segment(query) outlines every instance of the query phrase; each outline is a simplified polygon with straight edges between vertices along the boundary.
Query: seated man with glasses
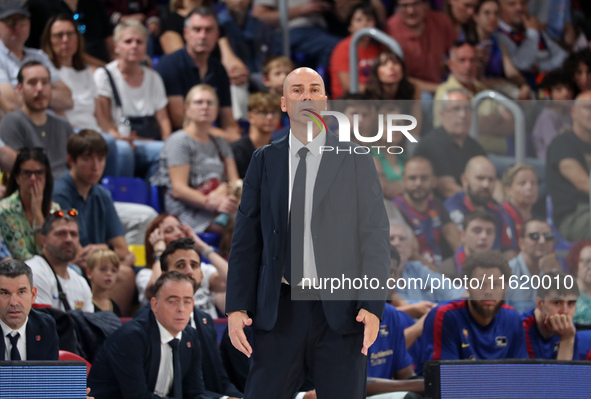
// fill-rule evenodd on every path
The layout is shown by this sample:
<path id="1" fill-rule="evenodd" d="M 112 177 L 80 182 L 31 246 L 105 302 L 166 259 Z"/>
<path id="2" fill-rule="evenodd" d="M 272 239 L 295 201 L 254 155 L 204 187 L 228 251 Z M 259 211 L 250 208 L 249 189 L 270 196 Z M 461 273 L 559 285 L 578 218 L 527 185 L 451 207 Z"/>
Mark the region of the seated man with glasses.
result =
<path id="1" fill-rule="evenodd" d="M 34 285 L 37 290 L 37 298 L 35 303 L 47 305 L 64 311 L 73 310 L 81 310 L 87 312 L 94 312 L 91 289 L 85 279 L 68 266 L 74 260 L 80 244 L 79 239 L 78 212 L 74 209 L 62 211 L 54 211 L 46 218 L 41 229 L 41 242 L 43 250 L 42 255 L 37 255 L 25 262 L 32 268 L 34 279 Z"/>
<path id="2" fill-rule="evenodd" d="M 281 107 L 280 98 L 270 93 L 261 93 L 252 94 L 248 102 L 248 117 L 250 124 L 248 135 L 246 135 L 231 145 L 240 178 L 244 178 L 252 156 L 255 150 L 265 145 L 270 144 L 273 133 L 279 124 L 281 115 Z"/>
<path id="3" fill-rule="evenodd" d="M 523 227 L 521 237 L 517 238 L 520 251 L 519 255 L 509 261 L 509 265 L 512 269 L 513 279 L 517 283 L 517 287 L 509 285 L 505 297 L 506 303 L 515 308 L 518 312 L 522 313 L 536 307 L 537 290 L 532 285 L 532 276 L 540 276 L 553 270 L 562 270 L 553 252 L 554 238 L 550 225 L 544 220 L 535 218 L 526 222 Z"/>

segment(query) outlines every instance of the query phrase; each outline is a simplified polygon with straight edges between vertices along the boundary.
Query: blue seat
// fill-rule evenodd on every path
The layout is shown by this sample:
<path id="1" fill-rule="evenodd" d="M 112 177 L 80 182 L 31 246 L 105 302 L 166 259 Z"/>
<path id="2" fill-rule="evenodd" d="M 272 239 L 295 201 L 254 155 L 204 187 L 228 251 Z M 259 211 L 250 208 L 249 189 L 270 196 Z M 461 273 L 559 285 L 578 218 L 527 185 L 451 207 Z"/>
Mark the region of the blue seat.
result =
<path id="1" fill-rule="evenodd" d="M 557 228 L 553 222 L 553 215 L 552 217 L 553 207 L 552 200 L 550 195 L 546 195 L 546 221 L 550 226 L 555 237 L 554 244 L 554 248 L 557 259 L 561 264 L 564 270 L 566 271 L 566 267 L 565 260 L 570 250 L 574 243 L 567 240 L 561 237 Z"/>
<path id="2" fill-rule="evenodd" d="M 154 200 L 153 187 L 149 190 L 145 181 L 140 178 L 116 177 L 105 177 L 102 181 L 102 186 L 110 192 L 114 201 L 121 202 L 127 202 L 141 204 L 151 206 L 159 213 L 160 207 L 158 201 L 157 188 L 155 198 Z"/>

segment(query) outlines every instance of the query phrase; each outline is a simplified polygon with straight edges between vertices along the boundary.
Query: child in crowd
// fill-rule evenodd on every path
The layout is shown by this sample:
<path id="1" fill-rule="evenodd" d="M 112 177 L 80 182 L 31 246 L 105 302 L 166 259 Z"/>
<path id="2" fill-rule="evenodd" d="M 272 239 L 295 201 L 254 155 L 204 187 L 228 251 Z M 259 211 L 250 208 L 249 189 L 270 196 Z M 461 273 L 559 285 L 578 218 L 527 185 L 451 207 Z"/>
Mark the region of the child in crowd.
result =
<path id="1" fill-rule="evenodd" d="M 263 82 L 266 87 L 268 87 L 270 92 L 279 96 L 283 96 L 283 84 L 286 77 L 294 68 L 293 62 L 288 57 L 282 56 L 274 56 L 269 58 L 264 62 L 262 72 L 263 70 Z"/>
<path id="2" fill-rule="evenodd" d="M 91 286 L 93 297 L 93 301 L 95 312 L 104 311 L 111 311 L 121 318 L 121 312 L 118 305 L 112 300 L 109 294 L 116 281 L 119 268 L 119 260 L 116 254 L 111 250 L 97 250 L 89 254 L 87 258 L 87 274 L 88 278 L 91 282 Z"/>

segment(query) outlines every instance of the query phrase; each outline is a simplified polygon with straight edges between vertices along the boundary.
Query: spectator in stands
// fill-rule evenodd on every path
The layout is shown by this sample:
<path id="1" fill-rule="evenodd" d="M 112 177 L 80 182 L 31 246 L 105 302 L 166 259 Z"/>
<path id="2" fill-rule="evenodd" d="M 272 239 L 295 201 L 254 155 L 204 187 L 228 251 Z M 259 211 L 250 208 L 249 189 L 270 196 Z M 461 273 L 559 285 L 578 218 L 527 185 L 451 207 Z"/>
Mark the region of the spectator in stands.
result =
<path id="1" fill-rule="evenodd" d="M 462 274 L 468 278 L 482 281 L 486 279 L 486 283 L 476 288 L 472 285 L 468 287 L 469 299 L 451 302 L 440 306 L 430 311 L 425 321 L 422 338 L 426 340 L 426 348 L 432 348 L 432 356 L 425 356 L 426 360 L 431 358 L 435 360 L 490 359 L 527 358 L 525 337 L 519 313 L 504 304 L 503 298 L 511 272 L 506 260 L 498 251 L 487 251 L 468 256 L 462 264 Z"/>
<path id="2" fill-rule="evenodd" d="M 368 84 L 366 92 L 368 96 L 381 100 L 420 100 L 420 93 L 409 79 L 407 75 L 405 64 L 400 57 L 390 50 L 383 50 L 377 57 L 371 68 Z M 420 115 L 413 115 L 417 117 L 420 119 Z"/>
<path id="3" fill-rule="evenodd" d="M 107 144 L 99 133 L 88 130 L 84 130 L 69 139 L 67 145 L 69 172 L 55 182 L 53 198 L 64 209 L 76 208 L 80 213 L 80 242 L 83 248 L 78 252 L 75 263 L 83 268 L 86 264 L 86 258 L 93 250 L 113 248 L 121 263 L 116 284 L 112 292 L 113 299 L 118 303 L 124 315 L 127 314 L 133 293 L 135 276 L 132 269 L 135 258 L 128 248 L 128 243 L 141 244 L 146 227 L 155 216 L 155 211 L 146 205 L 121 203 L 114 204 L 109 192 L 99 184 L 103 172 L 107 149 Z M 124 225 L 129 227 L 126 241 Z M 117 213 L 115 206 L 119 209 Z M 123 225 L 121 219 L 125 220 Z"/>
<path id="4" fill-rule="evenodd" d="M 307 61 L 313 66 L 328 66 L 331 54 L 340 39 L 329 30 L 323 13 L 331 11 L 332 7 L 331 3 L 309 0 L 297 1 L 291 0 L 287 2 L 289 23 L 287 27 L 289 31 L 291 51 L 293 54 L 302 53 L 312 59 Z M 280 26 L 280 19 L 277 0 L 257 0 L 253 1 L 252 15 L 271 26 L 276 27 Z M 277 40 L 277 44 L 281 43 Z"/>
<path id="5" fill-rule="evenodd" d="M 529 12 L 538 19 L 544 28 L 544 32 L 554 40 L 562 45 L 566 49 L 571 49 L 577 38 L 576 30 L 571 17 L 571 0 L 544 0 L 538 1 L 532 0 L 528 0 Z"/>
<path id="6" fill-rule="evenodd" d="M 34 285 L 37 289 L 36 303 L 50 306 L 64 311 L 73 310 L 81 310 L 87 312 L 94 312 L 94 307 L 92 301 L 92 292 L 86 280 L 72 268 L 68 266 L 74 261 L 79 245 L 78 212 L 74 209 L 52 212 L 45 220 L 41 229 L 42 254 L 25 261 L 31 268 L 34 278 Z"/>
<path id="7" fill-rule="evenodd" d="M 396 280 L 396 285 L 395 292 L 403 299 L 407 301 L 423 301 L 438 302 L 447 301 L 460 298 L 464 294 L 465 289 L 455 289 L 444 283 L 444 277 L 419 261 L 410 259 L 412 252 L 412 231 L 405 223 L 393 219 L 390 223 L 390 242 L 398 251 L 400 255 L 400 261 L 395 270 L 391 270 L 390 277 Z M 412 281 L 418 281 L 417 285 Z M 437 279 L 438 283 L 434 284 Z"/>
<path id="8" fill-rule="evenodd" d="M 211 86 L 202 84 L 192 88 L 187 95 L 184 108 L 186 117 L 183 130 L 175 132 L 166 143 L 161 153 L 159 170 L 152 180 L 157 186 L 166 187 L 165 202 L 166 211 L 179 217 L 182 222 L 187 224 L 197 232 L 215 229 L 214 220 L 216 215 L 220 213 L 232 214 L 237 211 L 238 199 L 232 194 L 230 186 L 235 184 L 239 178 L 231 148 L 223 139 L 210 134 L 210 130 L 218 112 L 219 102 L 214 90 Z"/>
<path id="9" fill-rule="evenodd" d="M 386 304 L 380 324 L 380 331 L 376 340 L 368 350 L 368 384 L 367 392 L 368 398 L 383 398 L 384 394 L 395 392 L 399 394 L 401 399 L 411 399 L 420 398 L 420 394 L 424 393 L 424 379 L 408 380 L 415 375 L 412 365 L 412 360 L 407 351 L 404 333 L 402 326 L 402 316 L 392 305 Z M 410 394 L 404 394 L 408 391 L 415 392 Z"/>
<path id="10" fill-rule="evenodd" d="M 32 305 L 36 301 L 37 289 L 33 284 L 33 274 L 30 268 L 23 261 L 11 259 L 0 263 L 0 331 L 2 335 L 0 342 L 0 360 L 58 360 L 59 350 L 59 340 L 54 319 L 49 315 L 33 310 Z"/>
<path id="11" fill-rule="evenodd" d="M 531 219 L 525 223 L 522 233 L 518 240 L 519 244 L 520 252 L 518 256 L 508 262 L 515 280 L 518 284 L 517 288 L 508 287 L 505 297 L 507 304 L 514 307 L 518 312 L 522 313 L 535 307 L 537 284 L 532 283 L 532 276 L 539 276 L 553 269 L 561 269 L 560 265 L 557 261 L 553 252 L 554 236 L 550 225 L 545 221 L 541 219 Z"/>
<path id="12" fill-rule="evenodd" d="M 526 337 L 527 349 L 530 358 L 564 360 L 590 360 L 591 350 L 591 331 L 577 331 L 573 321 L 579 290 L 576 284 L 568 285 L 569 278 L 566 274 L 553 272 L 542 276 L 547 285 L 541 284 L 538 290 L 534 308 L 521 315 Z"/>
<path id="13" fill-rule="evenodd" d="M 444 76 L 444 59 L 458 35 L 453 23 L 442 13 L 430 10 L 428 0 L 399 0 L 397 4 L 397 12 L 388 19 L 386 32 L 391 36 L 402 46 L 406 68 L 412 81 L 421 92 L 434 93 Z"/>
<path id="14" fill-rule="evenodd" d="M 479 0 L 446 0 L 444 4 L 443 11 L 450 19 L 453 23 L 458 34 L 458 40 L 473 41 L 477 40 L 476 24 L 473 17 L 475 15 Z"/>
<path id="15" fill-rule="evenodd" d="M 23 106 L 23 101 L 19 96 L 17 86 L 18 80 L 17 75 L 22 66 L 32 61 L 36 61 L 42 64 L 48 69 L 53 93 L 50 97 L 50 106 L 56 110 L 64 110 L 72 108 L 73 104 L 70 91 L 64 83 L 60 81 L 59 75 L 42 51 L 24 46 L 29 35 L 31 27 L 30 14 L 23 2 L 14 0 L 0 2 L 0 50 L 0 92 L 6 113 L 16 110 Z"/>
<path id="16" fill-rule="evenodd" d="M 574 96 L 577 97 L 580 93 L 591 89 L 591 49 L 587 49 L 572 54 L 566 59 L 563 65 L 564 73 L 575 82 L 575 87 Z"/>
<path id="17" fill-rule="evenodd" d="M 499 30 L 494 34 L 509 56 L 514 64 L 521 72 L 528 81 L 531 87 L 535 87 L 538 72 L 548 72 L 561 67 L 568 54 L 544 32 L 543 26 L 535 16 L 528 14 L 527 0 L 500 0 L 500 15 Z"/>
<path id="18" fill-rule="evenodd" d="M 116 283 L 120 262 L 116 253 L 108 249 L 100 249 L 90 253 L 87 258 L 87 275 L 91 283 L 92 299 L 95 312 L 108 311 L 115 313 L 118 317 L 122 316 L 120 308 L 113 300 L 110 296 L 110 291 Z"/>
<path id="19" fill-rule="evenodd" d="M 476 38 L 477 45 L 476 49 L 479 66 L 478 80 L 486 86 L 504 93 L 515 99 L 528 99 L 531 95 L 531 89 L 521 74 L 514 65 L 507 53 L 501 45 L 494 34 L 498 30 L 499 16 L 499 4 L 498 0 L 484 0 L 478 2 L 475 11 L 474 20 L 476 24 L 477 40 Z"/>
<path id="20" fill-rule="evenodd" d="M 451 278 L 459 276 L 461 272 L 463 262 L 468 255 L 479 253 L 491 250 L 495 241 L 496 225 L 495 218 L 487 211 L 476 210 L 466 215 L 464 219 L 461 234 L 461 245 L 459 249 L 455 251 L 454 255 L 444 260 L 438 269 L 443 274 Z"/>
<path id="21" fill-rule="evenodd" d="M 88 129 L 100 131 L 95 114 L 98 95 L 95 83 L 89 67 L 85 62 L 85 54 L 83 46 L 83 37 L 71 16 L 61 14 L 50 18 L 41 38 L 41 48 L 48 56 L 53 66 L 57 69 L 62 80 L 71 91 L 74 105 L 72 109 L 66 110 L 65 116 L 70 124 L 74 129 Z M 129 144 L 121 140 L 117 141 L 107 133 L 102 133 L 109 146 L 105 176 L 133 176 L 133 153 Z"/>
<path id="22" fill-rule="evenodd" d="M 540 88 L 548 93 L 548 98 L 551 102 L 546 102 L 546 106 L 539 115 L 533 128 L 532 133 L 533 142 L 538 160 L 546 161 L 547 149 L 554 138 L 560 134 L 572 129 L 572 123 L 571 110 L 575 87 L 572 77 L 567 75 L 563 70 L 557 70 L 546 75 L 541 83 Z"/>
<path id="23" fill-rule="evenodd" d="M 294 64 L 288 57 L 282 56 L 271 56 L 263 64 L 262 70 L 263 72 L 263 83 L 268 88 L 270 93 L 274 94 L 280 97 L 283 96 L 283 84 L 287 75 L 294 69 Z"/>
<path id="24" fill-rule="evenodd" d="M 21 68 L 17 77 L 18 82 L 17 89 L 23 100 L 23 105 L 20 109 L 4 116 L 0 122 L 0 137 L 6 145 L 14 149 L 29 148 L 43 148 L 49 158 L 52 174 L 55 179 L 61 176 L 66 170 L 66 143 L 69 137 L 73 132 L 71 127 L 64 118 L 48 112 L 49 101 L 52 96 L 52 87 L 50 83 L 50 71 L 45 65 L 37 61 L 27 61 Z"/>
<path id="25" fill-rule="evenodd" d="M 418 253 L 430 263 L 439 266 L 443 260 L 442 247 L 445 243 L 454 253 L 461 246 L 460 233 L 456 225 L 452 222 L 446 209 L 440 201 L 434 198 L 433 193 L 435 178 L 432 166 L 426 158 L 416 156 L 409 159 L 405 165 L 403 181 L 404 192 L 395 198 L 394 202 L 404 217 L 408 225 L 412 227 L 413 232 L 419 243 Z"/>
<path id="26" fill-rule="evenodd" d="M 504 211 L 511 220 L 512 229 L 515 231 L 516 237 L 521 237 L 523 225 L 533 217 L 532 210 L 538 198 L 538 177 L 534 167 L 524 163 L 518 163 L 508 169 L 503 176 L 502 183 L 505 194 L 506 201 L 501 204 Z"/>
<path id="27" fill-rule="evenodd" d="M 376 28 L 377 16 L 375 8 L 371 4 L 357 3 L 351 10 L 348 20 L 348 28 L 350 35 L 338 43 L 335 47 L 330 58 L 330 63 L 329 67 L 331 83 L 331 98 L 336 99 L 340 98 L 344 93 L 349 91 L 350 78 L 349 59 L 349 53 L 352 36 L 358 31 L 364 28 Z M 364 92 L 369 80 L 373 63 L 380 51 L 380 46 L 371 40 L 372 37 L 366 36 L 359 41 L 357 46 L 358 64 L 358 77 L 359 91 Z"/>
<path id="28" fill-rule="evenodd" d="M 508 260 L 516 255 L 517 245 L 517 238 L 510 219 L 499 204 L 493 198 L 493 193 L 495 189 L 496 181 L 496 171 L 494 166 L 491 161 L 484 156 L 478 156 L 471 159 L 466 166 L 466 169 L 462 177 L 462 183 L 463 191 L 456 194 L 445 201 L 445 206 L 449 212 L 451 220 L 461 229 L 465 215 L 476 210 L 485 210 L 491 213 L 495 217 L 496 231 L 496 235 L 493 249 L 499 249 L 507 252 Z"/>
<path id="29" fill-rule="evenodd" d="M 88 378 L 88 383 L 96 399 L 120 399 L 134 397 L 207 398 L 202 373 L 200 345 L 196 330 L 188 326 L 193 307 L 193 294 L 196 289 L 196 282 L 189 276 L 174 271 L 164 274 L 156 281 L 155 294 L 151 301 L 151 310 L 124 325 L 107 339 L 93 360 L 93 365 Z"/>
<path id="30" fill-rule="evenodd" d="M 183 128 L 184 112 L 183 102 L 190 88 L 197 84 L 204 83 L 214 87 L 219 101 L 219 128 L 210 128 L 212 133 L 230 142 L 240 139 L 239 127 L 232 114 L 232 108 L 230 92 L 230 81 L 227 72 L 211 54 L 219 36 L 219 30 L 216 15 L 210 8 L 198 7 L 186 17 L 185 22 L 184 37 L 186 41 L 185 47 L 161 58 L 157 66 L 157 70 L 162 77 L 168 98 L 168 110 L 173 128 L 178 129 Z"/>
<path id="31" fill-rule="evenodd" d="M 113 27 L 106 12 L 103 2 L 99 0 L 73 0 L 69 1 L 51 0 L 27 0 L 27 5 L 31 13 L 31 34 L 27 43 L 30 47 L 39 48 L 42 33 L 49 19 L 55 15 L 64 14 L 69 15 L 76 20 L 78 28 L 83 35 L 85 51 L 84 62 L 94 67 L 104 66 L 115 58 L 113 38 Z"/>
<path id="32" fill-rule="evenodd" d="M 589 195 L 589 174 L 590 168 L 587 159 L 591 154 L 591 90 L 582 93 L 577 97 L 572 109 L 573 130 L 558 136 L 553 140 L 548 149 L 546 167 L 546 176 L 548 187 L 548 191 L 552 198 L 553 208 L 553 220 L 558 229 L 560 236 L 570 241 L 574 241 L 591 238 Z"/>
<path id="33" fill-rule="evenodd" d="M 450 74 L 448 79 L 437 88 L 433 105 L 434 120 L 433 124 L 436 128 L 441 126 L 441 114 L 442 100 L 445 93 L 452 89 L 465 89 L 473 96 L 487 89 L 484 85 L 476 80 L 478 67 L 475 46 L 468 42 L 456 42 L 450 51 L 448 63 Z M 514 130 L 514 124 L 513 117 L 506 112 L 502 112 L 502 107 L 496 102 L 489 100 L 479 106 L 478 115 L 478 122 L 480 134 L 479 141 L 487 151 L 504 155 L 507 151 L 506 137 L 512 137 Z"/>
<path id="34" fill-rule="evenodd" d="M 578 286 L 580 294 L 573 319 L 575 323 L 589 326 L 591 323 L 591 241 L 586 240 L 576 243 L 570 250 L 566 260 L 568 273 L 574 277 Z"/>
<path id="35" fill-rule="evenodd" d="M 270 93 L 255 93 L 250 98 L 248 104 L 248 116 L 250 124 L 248 135 L 243 136 L 241 139 L 231 144 L 231 146 L 240 179 L 243 179 L 249 166 L 252 155 L 256 149 L 263 147 L 265 145 L 270 144 L 272 135 L 280 122 L 281 112 L 281 103 L 280 98 Z"/>
<path id="36" fill-rule="evenodd" d="M 471 94 L 464 89 L 451 89 L 443 95 L 442 104 L 440 113 L 441 119 L 441 126 L 421 140 L 416 148 L 415 155 L 422 156 L 430 161 L 437 177 L 437 189 L 443 198 L 448 198 L 462 191 L 461 177 L 468 162 L 471 158 L 479 155 L 486 156 L 486 152 L 479 143 L 469 136 L 470 126 L 472 117 Z"/>
<path id="37" fill-rule="evenodd" d="M 51 211 L 59 210 L 59 205 L 51 200 L 53 189 L 53 180 L 48 158 L 42 149 L 23 148 L 19 153 L 9 178 L 6 197 L 0 201 L 0 230 L 4 241 L 13 258 L 20 260 L 27 260 L 41 253 L 41 242 L 40 229 L 45 219 Z"/>
<path id="38" fill-rule="evenodd" d="M 195 306 L 215 318 L 217 317 L 217 309 L 223 310 L 225 303 L 225 291 L 228 263 L 215 251 L 213 247 L 204 242 L 187 224 L 183 225 L 177 217 L 163 212 L 151 223 L 146 232 L 145 244 L 147 265 L 137 273 L 136 281 L 140 303 L 145 303 L 152 297 L 151 290 L 155 282 L 162 272 L 160 259 L 163 252 L 172 241 L 184 237 L 193 240 L 195 247 L 202 258 L 207 259 L 209 263 L 201 263 L 201 269 L 203 276 L 200 286 L 195 295 Z"/>
<path id="39" fill-rule="evenodd" d="M 127 141 L 134 150 L 136 174 L 148 178 L 154 174 L 158 166 L 159 155 L 163 145 L 162 140 L 166 140 L 171 135 L 171 124 L 166 108 L 168 102 L 163 82 L 156 72 L 142 65 L 146 57 L 147 29 L 136 20 L 128 20 L 117 25 L 114 35 L 117 58 L 106 66 L 95 71 L 94 78 L 98 93 L 96 113 L 98 122 L 102 130 L 117 139 Z"/>

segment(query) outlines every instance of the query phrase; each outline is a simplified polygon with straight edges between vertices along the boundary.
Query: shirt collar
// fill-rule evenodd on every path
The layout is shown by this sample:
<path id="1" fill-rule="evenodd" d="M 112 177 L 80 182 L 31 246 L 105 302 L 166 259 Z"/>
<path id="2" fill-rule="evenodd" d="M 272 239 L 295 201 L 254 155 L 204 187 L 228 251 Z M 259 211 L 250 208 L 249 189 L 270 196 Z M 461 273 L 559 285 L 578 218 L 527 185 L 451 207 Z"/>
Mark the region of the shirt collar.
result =
<path id="1" fill-rule="evenodd" d="M 180 332 L 175 336 L 173 336 L 157 319 L 156 321 L 159 329 L 160 335 L 160 339 L 162 344 L 168 344 L 172 339 L 176 338 L 180 341 L 182 337 L 182 331 Z"/>
<path id="2" fill-rule="evenodd" d="M 26 332 L 26 328 L 28 321 L 28 316 L 23 324 L 19 329 L 15 330 L 8 326 L 0 319 L 0 327 L 2 331 L 2 335 L 4 338 L 8 334 L 13 332 L 14 331 L 19 333 L 21 337 L 25 337 Z"/>
<path id="3" fill-rule="evenodd" d="M 320 148 L 325 145 L 326 141 L 326 130 L 323 128 L 321 132 L 310 142 L 306 146 L 309 150 L 311 155 L 315 157 L 320 156 Z M 304 147 L 304 144 L 297 139 L 292 135 L 290 130 L 289 138 L 289 142 L 290 150 L 291 154 L 295 156 L 300 149 Z"/>
<path id="4" fill-rule="evenodd" d="M 512 27 L 503 21 L 501 20 L 499 20 L 498 25 L 499 23 L 499 28 L 503 31 L 508 32 L 512 32 L 514 31 Z"/>

